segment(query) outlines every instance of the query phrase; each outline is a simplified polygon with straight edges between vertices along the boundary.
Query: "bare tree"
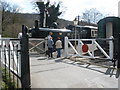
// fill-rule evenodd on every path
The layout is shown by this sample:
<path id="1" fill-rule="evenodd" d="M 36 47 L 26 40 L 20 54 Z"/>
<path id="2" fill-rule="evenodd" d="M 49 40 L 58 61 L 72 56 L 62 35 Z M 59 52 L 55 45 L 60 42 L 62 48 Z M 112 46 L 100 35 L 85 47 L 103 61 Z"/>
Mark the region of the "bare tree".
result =
<path id="1" fill-rule="evenodd" d="M 96 24 L 102 17 L 103 19 L 103 14 L 95 8 L 92 8 L 88 10 L 86 9 L 84 13 L 83 11 L 82 19 L 88 22 L 89 23 L 95 23 Z"/>
<path id="2" fill-rule="evenodd" d="M 2 12 L 2 31 L 5 31 L 6 26 L 5 28 L 6 24 L 8 24 L 8 22 L 10 18 L 8 16 L 7 12 L 9 11 L 10 5 L 6 2 L 1 2 Z"/>
<path id="3" fill-rule="evenodd" d="M 8 33 L 8 30 L 7 30 L 9 26 L 9 31 L 13 32 L 12 33 L 12 35 L 10 36 L 15 37 L 15 23 L 19 21 L 20 20 L 17 15 L 17 14 L 19 11 L 19 10 L 18 6 L 14 5 L 11 6 L 8 2 L 3 1 L 1 2 L 2 10 L 2 35 L 5 36 L 6 36 L 6 33 Z M 10 24 L 12 28 L 10 29 L 9 25 L 10 27 Z M 9 34 L 10 34 L 10 33 L 9 32 Z"/>

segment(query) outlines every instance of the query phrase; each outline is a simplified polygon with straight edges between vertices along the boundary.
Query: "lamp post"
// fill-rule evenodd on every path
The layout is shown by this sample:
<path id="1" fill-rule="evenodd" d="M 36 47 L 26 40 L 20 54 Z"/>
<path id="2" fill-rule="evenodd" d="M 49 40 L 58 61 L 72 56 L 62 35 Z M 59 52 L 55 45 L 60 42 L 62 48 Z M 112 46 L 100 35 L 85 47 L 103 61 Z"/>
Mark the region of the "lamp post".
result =
<path id="1" fill-rule="evenodd" d="M 76 48 L 76 27 L 75 27 L 78 23 L 78 21 L 76 17 L 73 22 L 74 22 L 74 27 L 75 37 L 75 41 L 74 46 L 75 44 L 75 50 Z"/>

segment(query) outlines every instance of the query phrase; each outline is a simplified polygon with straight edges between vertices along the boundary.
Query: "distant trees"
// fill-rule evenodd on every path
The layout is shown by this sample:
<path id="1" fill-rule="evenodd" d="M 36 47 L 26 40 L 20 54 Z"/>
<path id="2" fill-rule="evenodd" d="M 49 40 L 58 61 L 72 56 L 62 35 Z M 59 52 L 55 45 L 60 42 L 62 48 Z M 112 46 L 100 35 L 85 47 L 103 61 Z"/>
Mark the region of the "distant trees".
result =
<path id="1" fill-rule="evenodd" d="M 19 10 L 18 6 L 14 5 L 11 6 L 8 2 L 2 1 L 0 3 L 1 3 L 2 11 L 2 36 L 4 36 L 15 37 L 16 35 L 16 31 L 17 33 L 16 28 L 17 28 L 15 24 L 16 23 L 19 21 L 20 21 L 20 20 L 17 15 L 17 14 L 19 11 Z"/>
<path id="2" fill-rule="evenodd" d="M 10 6 L 7 2 L 1 2 L 2 12 L 2 32 L 6 30 L 6 27 L 9 22 L 8 22 L 10 18 L 9 17 L 8 10 L 9 12 Z"/>
<path id="3" fill-rule="evenodd" d="M 102 17 L 103 19 L 103 14 L 95 8 L 92 8 L 88 10 L 87 9 L 83 12 L 81 17 L 82 17 L 83 20 L 89 23 L 95 23 L 96 24 Z"/>
<path id="4" fill-rule="evenodd" d="M 44 2 L 36 2 L 37 5 L 39 9 L 40 15 L 40 27 L 47 27 L 52 28 L 50 27 L 56 28 L 56 22 L 58 18 L 58 16 L 59 16 L 63 13 L 61 12 L 60 11 L 60 3 L 59 3 L 56 5 L 53 4 L 52 6 L 49 1 L 48 3 L 47 1 L 46 5 Z"/>

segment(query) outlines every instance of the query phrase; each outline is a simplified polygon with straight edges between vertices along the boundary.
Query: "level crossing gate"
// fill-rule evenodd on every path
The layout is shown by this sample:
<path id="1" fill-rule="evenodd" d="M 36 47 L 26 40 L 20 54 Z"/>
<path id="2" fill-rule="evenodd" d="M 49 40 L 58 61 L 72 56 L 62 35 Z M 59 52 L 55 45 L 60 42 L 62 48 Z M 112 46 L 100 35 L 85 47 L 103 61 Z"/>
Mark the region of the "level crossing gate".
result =
<path id="1" fill-rule="evenodd" d="M 73 56 L 77 56 L 82 58 L 93 59 L 100 59 L 106 61 L 104 60 L 112 61 L 114 66 L 115 66 L 116 59 L 115 61 L 114 56 L 114 39 L 112 35 L 110 38 L 102 39 L 104 38 L 99 39 L 101 38 L 97 39 L 70 39 L 67 37 L 65 37 L 65 43 L 64 41 L 65 45 L 65 50 L 64 48 L 65 53 L 65 57 Z M 99 44 L 101 41 L 104 43 L 103 45 Z"/>
<path id="2" fill-rule="evenodd" d="M 1 80 L 5 83 L 5 87 L 3 88 L 12 88 L 10 89 L 19 88 L 29 88 L 31 87 L 30 80 L 30 74 L 29 57 L 29 51 L 28 38 L 27 31 L 28 33 L 27 29 L 28 30 L 26 26 L 22 25 L 22 37 L 20 38 L 1 38 L 0 41 L 0 46 L 1 44 L 0 51 L 0 62 L 2 70 L 2 74 L 3 80 Z M 13 85 L 14 84 L 16 85 Z"/>
<path id="3" fill-rule="evenodd" d="M 47 49 L 47 39 L 37 38 L 29 38 L 29 53 L 33 52 L 37 52 L 39 54 L 45 54 L 45 53 Z"/>

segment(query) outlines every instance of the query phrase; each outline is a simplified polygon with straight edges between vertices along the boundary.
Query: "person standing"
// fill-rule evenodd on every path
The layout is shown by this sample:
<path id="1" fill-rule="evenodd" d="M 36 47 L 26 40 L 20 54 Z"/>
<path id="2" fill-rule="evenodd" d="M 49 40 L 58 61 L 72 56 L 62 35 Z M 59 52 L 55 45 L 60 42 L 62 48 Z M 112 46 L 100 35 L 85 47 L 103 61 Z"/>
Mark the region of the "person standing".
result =
<path id="1" fill-rule="evenodd" d="M 60 57 L 61 57 L 61 53 L 62 45 L 62 40 L 61 42 L 60 37 L 58 37 L 58 39 L 55 44 L 56 46 L 57 54 L 57 58 Z"/>
<path id="2" fill-rule="evenodd" d="M 48 34 L 47 39 L 50 39 L 52 37 L 53 33 L 51 32 L 49 32 L 49 36 Z"/>
<path id="3" fill-rule="evenodd" d="M 51 36 L 49 40 L 48 38 L 48 58 L 53 58 L 52 51 L 53 53 L 53 45 L 54 43 Z"/>
<path id="4" fill-rule="evenodd" d="M 46 55 L 48 55 L 50 51 L 49 49 L 48 51 L 48 42 L 51 42 L 48 40 L 52 37 L 53 33 L 51 32 L 48 33 L 50 34 L 46 37 L 45 38 L 45 47 Z"/>

